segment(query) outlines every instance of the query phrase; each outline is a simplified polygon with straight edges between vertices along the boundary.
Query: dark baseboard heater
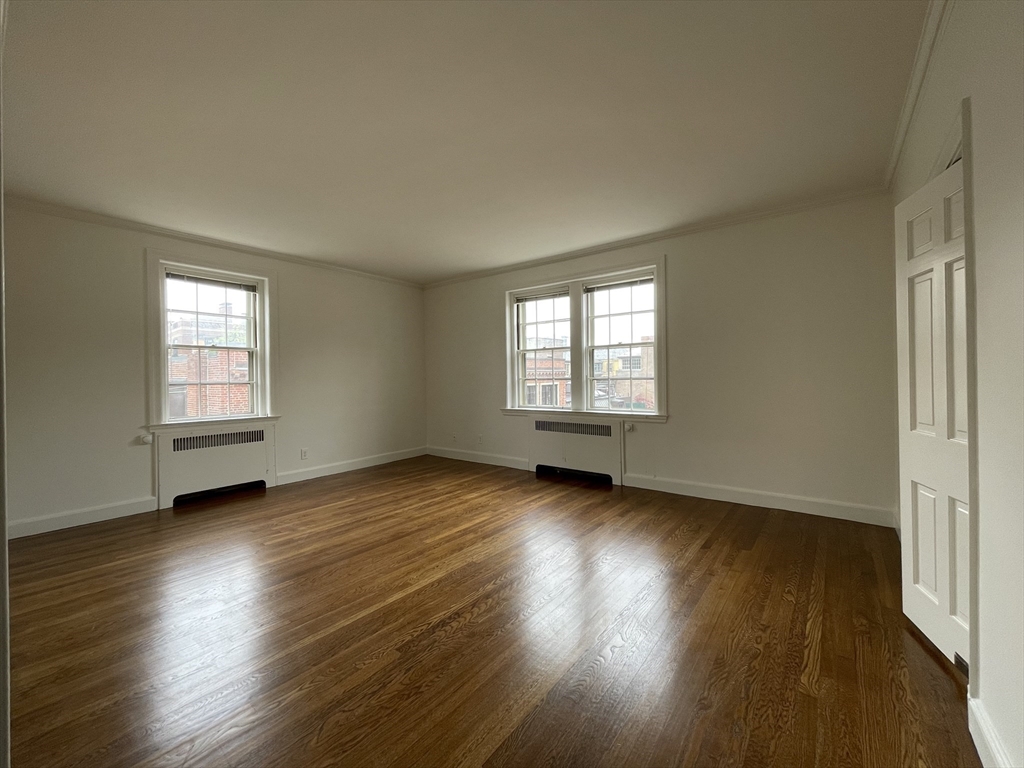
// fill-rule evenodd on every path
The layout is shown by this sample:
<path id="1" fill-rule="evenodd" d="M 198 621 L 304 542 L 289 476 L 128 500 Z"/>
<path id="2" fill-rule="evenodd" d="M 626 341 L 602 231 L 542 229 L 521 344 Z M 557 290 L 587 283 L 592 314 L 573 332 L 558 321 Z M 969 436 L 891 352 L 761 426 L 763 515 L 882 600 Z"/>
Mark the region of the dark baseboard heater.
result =
<path id="1" fill-rule="evenodd" d="M 608 474 L 573 469 L 562 467 L 556 467 L 548 465 L 538 464 L 536 468 L 536 477 L 541 478 L 546 478 L 562 480 L 567 480 L 586 483 L 592 485 L 613 485 L 613 478 Z"/>

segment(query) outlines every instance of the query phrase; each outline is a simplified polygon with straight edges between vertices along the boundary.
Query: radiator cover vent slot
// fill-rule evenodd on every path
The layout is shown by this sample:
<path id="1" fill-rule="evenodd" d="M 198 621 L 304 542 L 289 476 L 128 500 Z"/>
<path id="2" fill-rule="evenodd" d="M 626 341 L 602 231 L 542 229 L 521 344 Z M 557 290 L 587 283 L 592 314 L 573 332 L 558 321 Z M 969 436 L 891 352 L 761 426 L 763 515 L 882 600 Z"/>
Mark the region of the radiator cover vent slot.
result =
<path id="1" fill-rule="evenodd" d="M 248 430 L 234 432 L 196 435 L 173 438 L 172 452 L 185 451 L 242 444 L 264 442 L 264 430 Z"/>
<path id="2" fill-rule="evenodd" d="M 580 422 L 536 420 L 535 425 L 535 431 L 556 432 L 570 434 L 595 436 L 612 437 L 612 425 Z"/>

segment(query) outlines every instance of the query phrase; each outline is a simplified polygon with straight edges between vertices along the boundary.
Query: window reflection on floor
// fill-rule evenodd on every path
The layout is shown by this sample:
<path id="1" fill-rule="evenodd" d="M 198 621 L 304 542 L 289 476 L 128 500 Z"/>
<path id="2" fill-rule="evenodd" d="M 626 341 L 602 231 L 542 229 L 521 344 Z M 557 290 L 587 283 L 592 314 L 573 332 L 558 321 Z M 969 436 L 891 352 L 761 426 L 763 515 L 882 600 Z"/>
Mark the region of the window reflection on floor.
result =
<path id="1" fill-rule="evenodd" d="M 204 548 L 190 548 L 167 560 L 158 593 L 157 642 L 141 650 L 150 686 L 144 702 L 151 708 L 148 738 L 169 745 L 197 735 L 195 713 L 201 707 L 204 721 L 243 705 L 260 694 L 260 678 L 254 673 L 274 616 L 264 608 L 267 566 L 254 546 L 226 549 L 221 541 Z M 219 697 L 209 696 L 211 678 L 221 677 L 226 681 Z"/>

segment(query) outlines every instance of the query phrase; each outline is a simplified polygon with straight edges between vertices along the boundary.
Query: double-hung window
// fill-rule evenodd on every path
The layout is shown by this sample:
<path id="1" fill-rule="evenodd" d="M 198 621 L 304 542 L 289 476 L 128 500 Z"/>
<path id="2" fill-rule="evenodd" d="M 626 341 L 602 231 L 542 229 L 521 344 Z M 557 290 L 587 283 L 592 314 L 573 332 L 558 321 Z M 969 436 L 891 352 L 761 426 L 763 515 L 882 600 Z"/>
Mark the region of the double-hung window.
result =
<path id="1" fill-rule="evenodd" d="M 663 264 L 609 273 L 508 293 L 510 324 L 515 336 L 509 340 L 509 407 L 513 409 L 549 409 L 582 412 L 630 414 L 653 417 L 665 417 L 664 307 L 663 293 L 659 290 Z"/>
<path id="2" fill-rule="evenodd" d="M 518 397 L 524 407 L 571 408 L 572 396 L 571 386 L 570 303 L 569 290 L 565 289 L 548 294 L 534 295 L 515 301 L 515 312 L 517 328 L 517 341 Z"/>
<path id="3" fill-rule="evenodd" d="M 259 293 L 256 283 L 230 282 L 168 271 L 165 275 L 165 306 L 167 363 L 166 374 L 166 405 L 168 421 L 251 416 L 257 413 L 257 388 L 259 384 L 259 349 L 258 314 L 260 310 Z"/>
<path id="4" fill-rule="evenodd" d="M 592 374 L 587 393 L 588 409 L 648 413 L 657 413 L 654 280 L 651 276 L 632 281 L 584 286 L 587 322 L 586 337 L 586 354 L 591 363 Z"/>

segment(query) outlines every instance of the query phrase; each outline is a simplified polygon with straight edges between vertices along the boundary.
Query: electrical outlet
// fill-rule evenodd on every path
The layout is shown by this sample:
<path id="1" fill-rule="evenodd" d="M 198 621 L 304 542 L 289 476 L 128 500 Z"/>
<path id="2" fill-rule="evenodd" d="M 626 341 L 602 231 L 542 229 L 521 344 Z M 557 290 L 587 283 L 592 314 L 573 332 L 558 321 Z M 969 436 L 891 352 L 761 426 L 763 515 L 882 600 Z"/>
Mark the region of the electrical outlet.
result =
<path id="1" fill-rule="evenodd" d="M 453 444 L 457 442 L 457 436 L 454 432 L 452 435 L 452 440 Z"/>
<path id="2" fill-rule="evenodd" d="M 300 451 L 300 459 L 302 460 L 306 460 L 308 459 L 308 455 L 309 449 L 307 448 L 301 448 Z"/>
<path id="3" fill-rule="evenodd" d="M 477 442 L 478 446 L 481 446 L 482 444 L 482 435 L 478 435 L 478 439 Z"/>

